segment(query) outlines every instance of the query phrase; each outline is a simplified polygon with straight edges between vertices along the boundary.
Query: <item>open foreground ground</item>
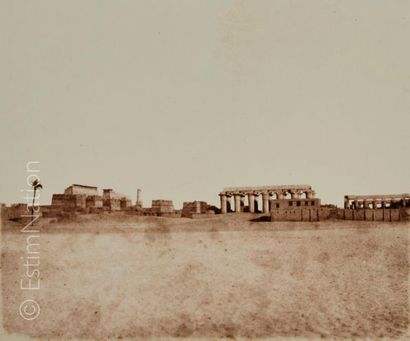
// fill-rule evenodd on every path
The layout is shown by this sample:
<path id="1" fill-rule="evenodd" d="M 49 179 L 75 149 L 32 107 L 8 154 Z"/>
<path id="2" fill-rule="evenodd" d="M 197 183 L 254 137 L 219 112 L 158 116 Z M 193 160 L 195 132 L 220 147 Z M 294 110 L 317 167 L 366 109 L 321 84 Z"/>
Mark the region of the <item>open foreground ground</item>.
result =
<path id="1" fill-rule="evenodd" d="M 280 338 L 291 337 L 312 339 L 328 338 L 409 339 L 409 223 L 332 222 L 310 223 L 249 222 L 250 216 L 243 214 L 199 220 L 111 215 L 78 217 L 75 221 L 42 222 L 40 228 L 39 247 L 41 286 L 40 290 L 26 291 L 20 289 L 20 279 L 26 280 L 27 235 L 20 232 L 21 227 L 16 223 L 4 225 L 2 235 L 2 272 L 3 321 L 6 332 L 24 334 L 41 338 L 88 338 L 92 339 L 138 337 L 189 337 Z M 41 308 L 41 314 L 33 321 L 24 320 L 19 314 L 19 305 L 26 299 L 35 299 Z"/>

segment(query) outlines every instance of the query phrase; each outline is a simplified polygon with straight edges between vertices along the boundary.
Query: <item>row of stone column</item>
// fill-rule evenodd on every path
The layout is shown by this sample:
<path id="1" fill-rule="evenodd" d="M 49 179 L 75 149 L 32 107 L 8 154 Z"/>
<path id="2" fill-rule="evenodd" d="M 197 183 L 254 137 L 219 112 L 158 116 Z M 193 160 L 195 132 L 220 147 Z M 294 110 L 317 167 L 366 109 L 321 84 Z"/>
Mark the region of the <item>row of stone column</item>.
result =
<path id="1" fill-rule="evenodd" d="M 345 199 L 344 205 L 345 209 L 353 208 L 354 209 L 363 208 L 370 209 L 368 208 L 376 209 L 378 208 L 377 204 L 381 204 L 381 208 L 386 208 L 388 203 L 390 207 L 393 204 L 398 204 L 402 207 L 406 207 L 409 205 L 410 201 L 405 199 L 398 200 L 384 199 L 370 200 L 363 199 L 365 200 L 353 200 Z"/>
<path id="2" fill-rule="evenodd" d="M 241 212 L 243 207 L 245 206 L 245 196 L 248 196 L 249 210 L 250 213 L 255 213 L 257 204 L 257 198 L 260 194 L 250 192 L 246 194 L 242 193 L 232 193 L 234 194 L 221 193 L 219 194 L 221 203 L 221 213 L 227 213 L 228 207 L 227 207 L 228 200 L 232 195 L 234 198 L 234 212 Z M 269 192 L 262 192 L 262 213 L 269 213 L 270 209 L 269 204 L 271 197 Z M 275 192 L 277 196 L 277 199 L 286 199 L 286 195 L 289 191 L 292 199 L 299 199 L 302 192 L 294 190 L 287 191 Z M 314 199 L 314 191 L 306 191 L 306 199 Z"/>
<path id="3" fill-rule="evenodd" d="M 222 193 L 220 194 L 221 206 L 221 213 L 225 214 L 228 210 L 228 200 L 232 195 L 234 199 L 234 212 L 242 212 L 242 210 L 245 205 L 245 194 L 234 194 L 230 195 Z M 253 213 L 256 211 L 257 201 L 257 196 L 252 193 L 248 193 L 249 212 Z M 263 203 L 262 207 L 263 209 L 263 213 L 269 213 L 269 202 L 270 198 L 269 193 L 262 193 Z"/>

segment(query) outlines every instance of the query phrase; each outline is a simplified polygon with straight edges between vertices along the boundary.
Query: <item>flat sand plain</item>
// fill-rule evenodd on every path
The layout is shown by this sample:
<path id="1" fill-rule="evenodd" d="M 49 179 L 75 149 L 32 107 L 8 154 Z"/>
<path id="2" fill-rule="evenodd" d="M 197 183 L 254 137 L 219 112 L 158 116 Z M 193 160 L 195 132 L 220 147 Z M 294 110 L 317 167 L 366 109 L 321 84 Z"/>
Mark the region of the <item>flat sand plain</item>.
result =
<path id="1" fill-rule="evenodd" d="M 26 278 L 26 269 L 23 264 L 27 254 L 27 235 L 20 232 L 21 226 L 15 223 L 2 224 L 2 273 L 3 323 L 5 331 L 39 338 L 80 339 L 184 337 L 197 338 L 282 338 L 313 339 L 323 338 L 340 339 L 409 339 L 409 255 L 410 223 L 378 223 L 344 221 L 309 223 L 251 222 L 251 215 L 228 215 L 198 220 L 179 218 L 142 217 L 111 214 L 80 216 L 72 220 L 56 221 L 45 220 L 36 226 L 40 229 L 39 246 L 41 289 L 33 291 L 20 290 L 20 280 Z M 27 298 L 35 299 L 41 307 L 41 314 L 34 321 L 26 321 L 19 316 L 19 304 Z"/>

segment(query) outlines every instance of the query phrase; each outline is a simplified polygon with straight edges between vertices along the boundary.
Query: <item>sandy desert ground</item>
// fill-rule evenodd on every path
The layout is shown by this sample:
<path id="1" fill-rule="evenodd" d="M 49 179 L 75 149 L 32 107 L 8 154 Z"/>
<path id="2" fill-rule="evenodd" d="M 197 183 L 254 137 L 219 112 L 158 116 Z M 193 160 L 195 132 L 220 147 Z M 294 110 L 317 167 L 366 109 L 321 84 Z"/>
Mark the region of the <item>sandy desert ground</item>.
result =
<path id="1" fill-rule="evenodd" d="M 96 339 L 138 337 L 175 337 L 278 338 L 292 337 L 310 339 L 327 338 L 409 339 L 409 223 L 331 222 L 305 223 L 253 222 L 244 214 L 200 220 L 113 215 L 77 217 L 75 221 L 43 222 L 40 227 L 41 289 L 29 292 L 20 289 L 20 279 L 25 278 L 26 235 L 19 232 L 21 227 L 16 223 L 3 225 L 2 240 L 2 274 L 3 320 L 5 331 L 12 333 L 21 333 L 42 339 L 55 337 Z M 37 320 L 27 321 L 19 317 L 19 304 L 27 298 L 36 299 L 42 311 Z"/>

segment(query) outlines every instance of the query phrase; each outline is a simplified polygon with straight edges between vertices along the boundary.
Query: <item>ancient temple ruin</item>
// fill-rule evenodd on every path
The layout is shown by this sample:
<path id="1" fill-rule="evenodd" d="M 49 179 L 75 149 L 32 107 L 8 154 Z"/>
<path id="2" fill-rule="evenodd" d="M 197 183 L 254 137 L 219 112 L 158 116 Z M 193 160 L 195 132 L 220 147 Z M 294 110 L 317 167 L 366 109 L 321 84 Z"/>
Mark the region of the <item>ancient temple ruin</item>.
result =
<path id="1" fill-rule="evenodd" d="M 224 214 L 230 212 L 237 212 L 237 213 L 246 211 L 252 213 L 269 213 L 272 207 L 282 206 L 290 201 L 296 203 L 302 199 L 306 199 L 309 204 L 320 205 L 320 201 L 315 200 L 315 193 L 310 185 L 289 185 L 279 186 L 276 185 L 272 186 L 240 187 L 232 187 L 226 188 L 219 194 L 221 205 L 221 213 Z M 258 208 L 258 198 L 262 196 L 262 207 Z"/>
<path id="2" fill-rule="evenodd" d="M 125 210 L 131 208 L 132 204 L 131 201 L 126 195 L 115 192 L 113 189 L 103 189 L 103 206 L 106 210 L 111 211 L 116 211 Z"/>
<path id="3" fill-rule="evenodd" d="M 58 214 L 61 212 L 68 213 L 89 213 L 96 209 L 102 208 L 102 197 L 98 193 L 98 188 L 94 186 L 89 186 L 77 184 L 73 184 L 65 189 L 63 194 L 53 194 L 51 205 L 47 206 L 42 206 L 43 215 L 52 216 Z"/>
<path id="4" fill-rule="evenodd" d="M 151 208 L 149 211 L 152 215 L 163 216 L 170 216 L 175 214 L 175 212 L 174 205 L 172 200 L 168 200 L 158 199 L 156 200 L 152 200 L 152 203 Z"/>
<path id="5" fill-rule="evenodd" d="M 374 221 L 399 221 L 408 220 L 410 216 L 410 194 L 374 195 L 344 195 L 344 208 L 339 208 L 335 205 L 322 204 L 321 199 L 316 197 L 316 193 L 310 185 L 280 185 L 224 188 L 219 194 L 220 200 L 220 208 L 210 205 L 204 201 L 183 202 L 182 210 L 175 209 L 173 201 L 160 199 L 152 200 L 151 207 L 143 207 L 141 199 L 141 190 L 137 189 L 135 206 L 126 195 L 118 193 L 111 188 L 103 189 L 102 195 L 96 186 L 73 184 L 65 189 L 62 194 L 53 194 L 51 205 L 41 205 L 41 214 L 45 217 L 69 216 L 75 214 L 122 212 L 129 214 L 159 216 L 168 217 L 211 218 L 217 214 L 234 214 L 249 213 L 248 219 L 258 219 L 276 221 L 318 221 L 330 219 Z M 9 207 L 2 206 L 3 217 L 10 220 L 20 221 L 23 214 L 29 212 L 31 207 L 27 204 L 14 204 Z"/>
<path id="6" fill-rule="evenodd" d="M 212 217 L 215 213 L 215 212 L 212 206 L 208 205 L 208 203 L 204 201 L 195 201 L 191 202 L 184 202 L 183 205 L 181 215 L 182 217 L 193 218 L 201 218 Z"/>
<path id="7" fill-rule="evenodd" d="M 393 208 L 404 208 L 410 206 L 410 194 L 406 193 L 406 194 L 375 195 L 344 195 L 344 209 L 358 209 L 363 208 L 370 209 Z"/>
<path id="8" fill-rule="evenodd" d="M 310 185 L 284 185 L 278 186 L 274 186 L 238 187 L 225 188 L 220 194 L 221 214 L 246 212 L 253 213 L 260 213 L 270 217 L 270 221 L 315 221 L 333 219 L 375 221 L 399 221 L 406 220 L 410 215 L 410 194 L 380 195 L 346 195 L 344 198 L 344 208 L 338 208 L 334 205 L 322 205 L 320 199 L 315 197 L 315 192 Z M 259 208 L 260 198 L 262 198 L 261 208 Z"/>
<path id="9" fill-rule="evenodd" d="M 103 189 L 103 195 L 100 195 L 97 187 L 77 184 L 73 184 L 65 189 L 63 194 L 53 194 L 51 205 L 42 205 L 41 209 L 43 216 L 50 217 L 57 216 L 63 214 L 100 213 L 106 211 L 112 211 L 125 210 L 131 208 L 131 200 L 123 194 L 119 194 L 110 189 Z"/>
<path id="10" fill-rule="evenodd" d="M 407 193 L 403 194 L 375 195 L 344 195 L 344 209 L 340 209 L 337 216 L 341 219 L 350 220 L 381 221 L 401 221 L 406 219 L 410 214 L 410 194 Z"/>

